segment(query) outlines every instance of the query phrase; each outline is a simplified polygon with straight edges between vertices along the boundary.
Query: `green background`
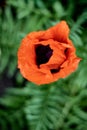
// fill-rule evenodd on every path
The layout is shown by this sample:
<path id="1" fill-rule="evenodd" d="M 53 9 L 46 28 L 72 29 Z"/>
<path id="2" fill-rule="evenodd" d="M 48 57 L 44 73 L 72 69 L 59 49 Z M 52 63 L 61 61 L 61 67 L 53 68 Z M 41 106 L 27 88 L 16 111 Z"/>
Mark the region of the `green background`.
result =
<path id="1" fill-rule="evenodd" d="M 0 101 L 0 130 L 59 130 L 87 130 L 87 21 L 87 0 L 29 0 L 1 0 L 0 3 L 0 92 L 1 96 Z M 46 85 L 38 86 L 24 79 L 17 68 L 17 51 L 20 45 L 22 38 L 28 33 L 33 31 L 44 30 L 56 24 L 62 20 L 66 20 L 70 28 L 70 33 L 69 37 L 73 42 L 76 48 L 76 52 L 77 56 L 82 58 L 77 70 L 65 79 L 61 79 L 51 84 Z"/>

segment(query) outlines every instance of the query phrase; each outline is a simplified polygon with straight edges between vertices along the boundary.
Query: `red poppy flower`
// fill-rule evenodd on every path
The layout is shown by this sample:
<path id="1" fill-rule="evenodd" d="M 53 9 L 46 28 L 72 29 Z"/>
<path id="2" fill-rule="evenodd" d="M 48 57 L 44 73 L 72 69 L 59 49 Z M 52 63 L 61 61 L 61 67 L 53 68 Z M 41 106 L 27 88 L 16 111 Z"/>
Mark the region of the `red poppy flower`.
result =
<path id="1" fill-rule="evenodd" d="M 26 79 L 35 83 L 39 85 L 40 84 L 46 84 L 57 80 L 61 78 L 63 78 L 67 76 L 71 73 L 77 69 L 80 58 L 77 57 L 75 53 L 76 52 L 71 40 L 67 37 L 69 37 L 69 30 L 68 26 L 65 21 L 63 21 L 45 31 L 43 31 L 33 32 L 29 34 L 23 39 L 19 49 L 18 52 L 18 68 L 20 69 L 21 73 Z"/>

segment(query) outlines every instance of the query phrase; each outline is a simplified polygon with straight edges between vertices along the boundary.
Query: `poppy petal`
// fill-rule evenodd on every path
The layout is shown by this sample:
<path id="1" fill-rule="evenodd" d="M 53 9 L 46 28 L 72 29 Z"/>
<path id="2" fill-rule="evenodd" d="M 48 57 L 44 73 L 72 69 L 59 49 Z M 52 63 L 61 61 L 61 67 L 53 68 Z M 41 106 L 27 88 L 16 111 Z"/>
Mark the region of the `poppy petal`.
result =
<path id="1" fill-rule="evenodd" d="M 49 29 L 49 31 L 53 34 L 53 38 L 59 42 L 62 42 L 67 43 L 67 41 L 69 34 L 69 28 L 66 22 L 65 21 L 61 21 L 61 22 L 54 26 Z"/>

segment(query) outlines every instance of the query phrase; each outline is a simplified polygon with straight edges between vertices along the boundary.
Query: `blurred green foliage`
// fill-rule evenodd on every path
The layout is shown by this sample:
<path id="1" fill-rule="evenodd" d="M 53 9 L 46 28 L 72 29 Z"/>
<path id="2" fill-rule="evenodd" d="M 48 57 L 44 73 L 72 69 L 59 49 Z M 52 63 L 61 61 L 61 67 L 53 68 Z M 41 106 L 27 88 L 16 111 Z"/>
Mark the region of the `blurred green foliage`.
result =
<path id="1" fill-rule="evenodd" d="M 0 77 L 1 79 L 5 70 L 8 77 L 15 78 L 16 85 L 14 89 L 8 89 L 6 94 L 0 99 L 0 129 L 3 130 L 48 130 L 87 130 L 87 22 L 86 24 L 87 18 L 87 0 L 81 0 L 77 1 L 73 0 L 3 0 L 5 4 L 1 4 L 0 13 Z M 61 79 L 58 81 L 47 85 L 43 85 L 40 87 L 28 82 L 23 86 L 24 79 L 23 78 L 17 69 L 17 51 L 21 41 L 24 36 L 28 33 L 32 31 L 46 29 L 62 20 L 66 20 L 69 25 L 71 30 L 70 33 L 70 38 L 73 42 L 76 48 L 76 52 L 78 56 L 82 58 L 82 60 L 76 72 L 75 72 L 65 79 Z"/>

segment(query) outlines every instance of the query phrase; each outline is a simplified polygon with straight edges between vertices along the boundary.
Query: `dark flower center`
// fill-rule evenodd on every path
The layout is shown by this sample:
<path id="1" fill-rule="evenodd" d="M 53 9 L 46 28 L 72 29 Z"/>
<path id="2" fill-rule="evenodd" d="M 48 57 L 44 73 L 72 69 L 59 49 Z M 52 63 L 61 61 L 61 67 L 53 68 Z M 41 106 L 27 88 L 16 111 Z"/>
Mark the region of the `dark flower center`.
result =
<path id="1" fill-rule="evenodd" d="M 52 55 L 53 51 L 50 47 L 49 45 L 45 45 L 47 46 L 40 44 L 38 44 L 35 49 L 36 55 L 36 64 L 39 66 L 41 64 L 47 63 Z"/>
<path id="2" fill-rule="evenodd" d="M 50 70 L 52 74 L 56 73 L 60 71 L 60 68 L 56 69 L 52 69 Z"/>

